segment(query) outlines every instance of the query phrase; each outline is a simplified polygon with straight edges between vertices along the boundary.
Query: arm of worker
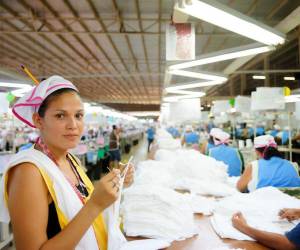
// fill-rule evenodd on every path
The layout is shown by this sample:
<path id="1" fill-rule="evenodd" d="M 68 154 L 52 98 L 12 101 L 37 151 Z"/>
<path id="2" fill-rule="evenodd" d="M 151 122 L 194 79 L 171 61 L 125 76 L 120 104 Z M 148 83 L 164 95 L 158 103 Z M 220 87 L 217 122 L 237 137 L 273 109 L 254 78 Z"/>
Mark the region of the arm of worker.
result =
<path id="1" fill-rule="evenodd" d="M 254 239 L 260 243 L 270 248 L 280 250 L 293 250 L 297 249 L 295 244 L 292 243 L 287 236 L 255 229 L 248 225 L 247 222 L 241 213 L 237 213 L 233 215 L 232 219 L 232 223 L 234 227 L 238 230 Z"/>
<path id="2" fill-rule="evenodd" d="M 202 154 L 206 154 L 206 148 L 208 143 L 206 140 L 201 146 L 200 151 Z"/>
<path id="3" fill-rule="evenodd" d="M 241 160 L 242 165 L 241 168 L 242 172 L 241 170 L 242 174 L 245 170 L 245 165 L 244 158 L 240 150 L 238 150 L 238 153 Z"/>
<path id="4" fill-rule="evenodd" d="M 241 176 L 237 183 L 237 189 L 241 192 L 245 192 L 247 191 L 248 183 L 251 181 L 252 177 L 252 167 L 250 163 L 249 165 L 247 165 L 244 172 Z"/>
<path id="5" fill-rule="evenodd" d="M 181 138 L 181 145 L 184 146 L 185 142 L 185 138 L 184 134 Z"/>
<path id="6" fill-rule="evenodd" d="M 28 250 L 50 250 L 54 249 L 59 250 L 70 249 L 74 249 L 87 230 L 96 218 L 102 211 L 116 200 L 118 196 L 118 185 L 114 185 L 120 180 L 120 171 L 115 169 L 110 173 L 101 179 L 95 186 L 94 192 L 89 200 L 78 213 L 62 231 L 49 240 L 47 236 L 48 212 L 48 207 L 51 200 L 47 187 L 38 169 L 32 163 L 23 163 L 18 166 L 11 169 L 8 174 L 8 207 L 12 223 L 15 242 L 17 249 Z"/>

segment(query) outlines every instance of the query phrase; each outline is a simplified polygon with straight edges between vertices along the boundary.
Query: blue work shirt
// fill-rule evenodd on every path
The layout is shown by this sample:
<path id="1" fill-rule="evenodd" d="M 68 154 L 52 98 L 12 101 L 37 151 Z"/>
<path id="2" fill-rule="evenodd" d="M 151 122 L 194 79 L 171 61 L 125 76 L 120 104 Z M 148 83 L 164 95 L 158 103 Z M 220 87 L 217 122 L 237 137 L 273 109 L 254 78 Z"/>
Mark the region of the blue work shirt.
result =
<path id="1" fill-rule="evenodd" d="M 241 174 L 243 163 L 241 158 L 237 149 L 235 148 L 230 147 L 227 145 L 222 144 L 210 149 L 209 153 L 209 157 L 210 156 L 219 161 L 221 161 L 225 163 L 228 167 L 227 172 L 229 176 L 240 176 Z"/>
<path id="2" fill-rule="evenodd" d="M 258 179 L 257 188 L 260 188 L 268 186 L 279 187 L 300 187 L 300 179 L 296 170 L 292 164 L 288 161 L 275 156 L 268 160 L 262 159 L 258 160 Z"/>
<path id="3" fill-rule="evenodd" d="M 188 132 L 184 134 L 184 136 L 186 144 L 198 144 L 199 142 L 199 135 L 197 133 L 193 132 Z"/>
<path id="4" fill-rule="evenodd" d="M 148 128 L 147 131 L 147 138 L 150 139 L 154 139 L 154 135 L 155 133 L 153 128 Z"/>
<path id="5" fill-rule="evenodd" d="M 298 223 L 293 229 L 285 234 L 289 241 L 296 246 L 297 250 L 298 249 L 300 248 L 300 223 Z"/>

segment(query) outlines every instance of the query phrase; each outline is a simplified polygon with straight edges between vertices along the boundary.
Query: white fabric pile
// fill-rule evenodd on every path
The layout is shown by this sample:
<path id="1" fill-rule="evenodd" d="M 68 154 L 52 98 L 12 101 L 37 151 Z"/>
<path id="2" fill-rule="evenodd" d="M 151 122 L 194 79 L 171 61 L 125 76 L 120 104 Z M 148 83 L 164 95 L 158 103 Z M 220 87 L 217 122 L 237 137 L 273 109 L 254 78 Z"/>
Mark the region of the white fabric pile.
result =
<path id="1" fill-rule="evenodd" d="M 180 139 L 166 138 L 159 138 L 161 139 L 157 139 L 157 144 L 159 149 L 167 149 L 174 150 L 179 149 L 181 148 L 181 144 Z"/>
<path id="2" fill-rule="evenodd" d="M 213 197 L 205 197 L 193 194 L 190 194 L 186 193 L 184 195 L 189 203 L 191 204 L 192 209 L 194 213 L 200 213 L 204 215 L 211 215 L 213 212 L 215 207 L 216 201 L 217 200 Z"/>
<path id="3" fill-rule="evenodd" d="M 181 179 L 180 179 L 174 183 L 174 188 L 180 190 L 187 190 L 191 192 L 191 193 L 205 195 L 211 195 L 217 197 L 221 197 L 230 196 L 238 193 L 237 189 L 234 187 L 230 186 L 230 184 L 226 182 L 214 181 L 216 180 L 211 179 L 203 180 L 199 180 L 192 178 L 183 178 Z"/>
<path id="4" fill-rule="evenodd" d="M 157 129 L 156 134 L 156 138 L 159 139 L 170 139 L 174 138 L 172 136 L 167 130 L 163 129 Z"/>
<path id="5" fill-rule="evenodd" d="M 156 141 L 159 149 L 165 149 L 174 150 L 179 149 L 181 148 L 181 144 L 180 139 L 174 139 L 170 133 L 163 129 L 158 129 L 157 133 L 156 134 Z"/>
<path id="6" fill-rule="evenodd" d="M 160 161 L 148 160 L 147 161 L 143 161 L 138 163 L 137 168 L 135 175 L 135 180 L 134 184 L 137 185 L 147 185 L 147 184 L 155 186 L 171 187 L 173 182 L 174 182 L 172 175 L 173 169 L 174 169 L 174 165 L 172 163 Z"/>
<path id="7" fill-rule="evenodd" d="M 280 209 L 285 208 L 295 208 L 300 207 L 300 200 L 290 196 L 273 187 L 265 187 L 257 190 L 249 194 L 240 193 L 230 197 L 225 198 L 216 204 L 215 210 L 211 222 L 214 229 L 221 238 L 229 238 L 239 240 L 253 240 L 253 239 L 237 230 L 232 226 L 231 219 L 233 214 L 239 211 L 243 214 L 249 225 L 258 229 L 276 233 L 283 234 L 287 231 L 291 230 L 295 225 L 285 220 L 280 220 L 278 216 Z"/>
<path id="8" fill-rule="evenodd" d="M 172 187 L 175 189 L 188 190 L 194 193 L 205 195 L 224 196 L 232 195 L 238 192 L 234 186 L 230 185 L 227 170 L 227 166 L 222 162 L 218 161 L 213 158 L 199 153 L 198 151 L 190 149 L 182 149 L 174 151 L 165 150 L 159 149 L 154 156 L 155 160 L 167 162 L 174 165 L 172 173 L 173 179 Z"/>
<path id="9" fill-rule="evenodd" d="M 150 238 L 164 239 L 172 241 L 175 240 L 182 240 L 191 237 L 196 234 L 198 230 L 195 224 L 193 214 L 192 208 L 183 194 L 180 194 L 170 189 L 151 185 L 136 185 L 125 190 L 124 195 L 121 212 L 123 215 L 124 230 L 127 236 L 142 236 Z"/>

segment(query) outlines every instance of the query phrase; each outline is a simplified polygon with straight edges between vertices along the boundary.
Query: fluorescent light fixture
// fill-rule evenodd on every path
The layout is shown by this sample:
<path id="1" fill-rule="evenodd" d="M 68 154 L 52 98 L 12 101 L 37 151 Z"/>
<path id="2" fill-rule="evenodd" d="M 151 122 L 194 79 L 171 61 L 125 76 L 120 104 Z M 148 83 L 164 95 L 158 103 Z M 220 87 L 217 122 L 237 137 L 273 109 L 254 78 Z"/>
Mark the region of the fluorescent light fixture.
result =
<path id="1" fill-rule="evenodd" d="M 274 45 L 283 44 L 285 40 L 284 35 L 276 30 L 270 27 L 258 22 L 254 19 L 249 17 L 222 4 L 213 0 L 185 0 L 182 5 L 175 4 L 174 9 L 180 11 L 184 13 L 212 24 L 239 34 L 267 45 Z"/>
<path id="2" fill-rule="evenodd" d="M 182 70 L 171 70 L 167 72 L 173 75 L 177 75 L 184 76 L 188 77 L 201 79 L 208 80 L 220 80 L 227 81 L 227 78 L 222 76 L 207 73 L 195 72 L 188 71 Z"/>
<path id="3" fill-rule="evenodd" d="M 168 92 L 175 90 L 189 89 L 201 87 L 205 87 L 210 86 L 223 84 L 226 81 L 220 80 L 217 80 L 213 81 L 203 82 L 195 83 L 191 83 L 179 85 L 174 86 L 170 87 L 166 87 L 168 88 L 164 89 Z"/>
<path id="4" fill-rule="evenodd" d="M 272 46 L 260 46 L 260 47 L 241 50 L 235 51 L 236 52 L 231 52 L 219 51 L 224 54 L 221 54 L 212 56 L 208 56 L 200 59 L 188 62 L 181 63 L 174 65 L 169 66 L 169 70 L 177 70 L 208 64 L 223 61 L 238 58 L 247 56 L 252 55 L 254 55 L 267 52 L 272 50 L 275 48 Z"/>
<path id="5" fill-rule="evenodd" d="M 16 88 L 20 88 L 20 89 L 32 87 L 32 86 L 28 84 L 14 83 L 4 82 L 0 82 L 0 87 Z"/>
<path id="6" fill-rule="evenodd" d="M 21 97 L 27 92 L 29 91 L 34 87 L 28 84 L 17 83 L 5 82 L 0 82 L 0 87 L 12 88 L 16 88 L 18 90 L 14 90 L 13 89 L 12 94 L 17 97 Z"/>
<path id="7" fill-rule="evenodd" d="M 284 76 L 284 80 L 295 81 L 295 77 L 290 77 L 286 76 L 285 78 Z"/>
<path id="8" fill-rule="evenodd" d="M 261 75 L 253 75 L 252 78 L 255 79 L 263 80 L 267 78 L 266 77 Z"/>
<path id="9" fill-rule="evenodd" d="M 205 96 L 205 93 L 203 92 L 189 92 L 192 94 L 182 95 L 178 95 L 166 97 L 164 97 L 163 101 L 166 102 L 176 102 L 183 99 L 187 99 L 198 98 Z"/>
<path id="10" fill-rule="evenodd" d="M 300 102 L 300 94 L 295 95 L 285 96 L 285 102 L 287 103 Z"/>
<path id="11" fill-rule="evenodd" d="M 167 90 L 168 94 L 169 93 L 177 94 L 188 95 L 196 93 L 203 93 L 201 92 L 195 92 L 191 91 L 179 90 Z"/>

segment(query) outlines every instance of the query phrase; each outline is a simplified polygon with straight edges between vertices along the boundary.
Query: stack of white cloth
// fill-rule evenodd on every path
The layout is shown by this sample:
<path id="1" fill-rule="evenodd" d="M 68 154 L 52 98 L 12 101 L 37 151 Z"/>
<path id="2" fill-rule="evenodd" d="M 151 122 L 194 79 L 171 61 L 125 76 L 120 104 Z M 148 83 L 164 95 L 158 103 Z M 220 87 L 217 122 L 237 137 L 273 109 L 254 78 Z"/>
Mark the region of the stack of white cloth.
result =
<path id="1" fill-rule="evenodd" d="M 165 149 L 174 150 L 179 149 L 181 148 L 181 144 L 180 139 L 166 138 L 158 138 L 156 141 L 159 149 Z"/>
<path id="2" fill-rule="evenodd" d="M 172 186 L 174 189 L 187 190 L 193 193 L 205 195 L 222 196 L 220 197 L 232 195 L 238 192 L 235 187 L 230 184 L 227 172 L 227 166 L 222 162 L 218 161 L 211 157 L 201 154 L 197 151 L 192 149 L 182 149 L 174 151 L 158 149 L 154 157 L 155 160 L 167 162 L 174 165 L 172 173 L 173 181 Z"/>
<path id="3" fill-rule="evenodd" d="M 191 237 L 196 234 L 197 234 L 198 230 L 195 224 L 192 208 L 184 195 L 176 192 L 170 189 L 151 185 L 135 185 L 124 191 L 124 200 L 123 200 L 121 212 L 123 216 L 124 230 L 127 236 L 143 236 L 149 238 L 164 239 L 172 241 L 175 240 L 182 240 Z"/>
<path id="4" fill-rule="evenodd" d="M 155 138 L 156 137 L 158 139 L 171 139 L 173 138 L 171 134 L 165 129 L 157 129 L 156 134 Z"/>
<path id="5" fill-rule="evenodd" d="M 181 148 L 181 144 L 180 139 L 174 139 L 171 134 L 164 129 L 158 129 L 156 135 L 156 142 L 159 149 L 165 149 L 174 150 L 179 149 Z"/>
<path id="6" fill-rule="evenodd" d="M 200 213 L 204 215 L 211 215 L 213 212 L 215 207 L 216 201 L 217 200 L 213 197 L 205 197 L 198 195 L 186 193 L 184 195 L 189 203 L 191 204 L 192 209 L 194 213 Z"/>
<path id="7" fill-rule="evenodd" d="M 135 173 L 135 180 L 134 184 L 137 185 L 147 185 L 147 184 L 155 186 L 171 187 L 174 180 L 172 176 L 173 170 L 174 172 L 174 167 L 173 163 L 161 161 L 148 160 L 146 161 L 142 161 L 138 163 L 136 172 Z"/>
<path id="8" fill-rule="evenodd" d="M 194 178 L 180 178 L 182 179 L 178 179 L 173 185 L 173 188 L 179 190 L 187 190 L 191 192 L 191 193 L 203 195 L 209 195 L 217 197 L 224 197 L 233 195 L 238 193 L 237 189 L 226 182 L 216 181 L 213 179 L 202 179 L 198 180 Z"/>
<path id="9" fill-rule="evenodd" d="M 249 225 L 255 228 L 275 233 L 283 234 L 287 231 L 291 230 L 295 225 L 295 222 L 291 223 L 286 220 L 279 219 L 278 214 L 281 209 L 286 208 L 296 208 L 300 207 L 300 200 L 290 196 L 273 187 L 265 187 L 257 190 L 249 194 L 240 193 L 223 199 L 217 203 L 215 209 L 213 217 L 211 218 L 211 222 L 214 229 L 221 238 L 229 238 L 239 240 L 253 240 L 253 239 L 237 230 L 232 226 L 231 219 L 233 214 L 239 211 L 244 215 Z"/>

